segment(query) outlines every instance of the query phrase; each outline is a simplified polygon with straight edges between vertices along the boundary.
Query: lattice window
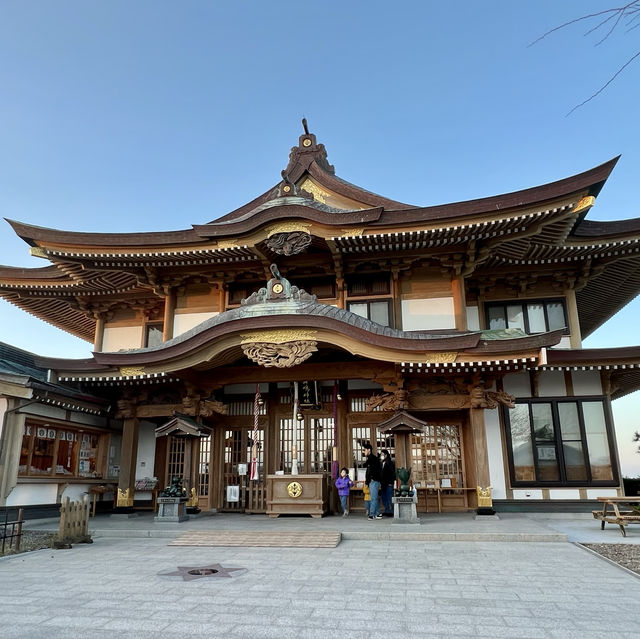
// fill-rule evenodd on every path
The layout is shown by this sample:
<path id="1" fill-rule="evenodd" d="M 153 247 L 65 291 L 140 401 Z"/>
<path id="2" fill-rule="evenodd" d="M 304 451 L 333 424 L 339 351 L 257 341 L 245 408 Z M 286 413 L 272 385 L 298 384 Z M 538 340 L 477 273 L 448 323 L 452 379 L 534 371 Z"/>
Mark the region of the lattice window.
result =
<path id="1" fill-rule="evenodd" d="M 169 485 L 174 476 L 182 477 L 184 481 L 183 486 L 188 489 L 187 484 L 188 478 L 184 477 L 185 452 L 186 438 L 170 436 L 169 441 L 168 454 L 167 473 L 166 484 Z"/>
<path id="2" fill-rule="evenodd" d="M 324 418 L 310 418 L 310 467 L 309 472 L 314 473 L 331 473 L 332 450 L 334 443 L 334 422 L 333 418 L 326 417 Z"/>
<path id="3" fill-rule="evenodd" d="M 245 416 L 254 414 L 254 400 L 252 399 L 244 401 L 233 401 L 228 404 L 228 415 L 233 416 Z M 259 406 L 259 415 L 267 415 L 267 405 L 266 401 L 263 405 Z"/>
<path id="4" fill-rule="evenodd" d="M 462 468 L 462 456 L 460 432 L 460 427 L 456 424 L 429 424 L 425 432 L 410 435 L 411 449 L 412 477 L 414 482 L 420 482 L 426 485 L 442 486 L 443 480 L 447 483 L 451 482 L 451 488 L 463 487 L 464 483 Z"/>
<path id="5" fill-rule="evenodd" d="M 279 452 L 280 457 L 279 462 L 279 469 L 286 473 L 291 472 L 292 464 L 294 421 L 291 417 L 287 419 L 280 419 L 279 438 L 280 445 Z M 296 425 L 297 429 L 297 447 L 298 473 L 304 473 L 304 423 L 299 421 Z"/>
<path id="6" fill-rule="evenodd" d="M 211 457 L 211 436 L 200 438 L 200 454 L 199 461 L 198 484 L 198 494 L 201 496 L 207 496 L 209 493 L 210 465 Z"/>

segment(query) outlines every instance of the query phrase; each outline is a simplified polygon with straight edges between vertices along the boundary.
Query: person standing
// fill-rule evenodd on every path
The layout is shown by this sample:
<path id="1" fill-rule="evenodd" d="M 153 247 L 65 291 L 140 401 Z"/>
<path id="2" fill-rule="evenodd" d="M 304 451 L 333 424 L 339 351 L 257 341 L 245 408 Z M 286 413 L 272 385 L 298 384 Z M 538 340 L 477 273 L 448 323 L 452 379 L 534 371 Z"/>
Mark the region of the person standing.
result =
<path id="1" fill-rule="evenodd" d="M 392 501 L 394 490 L 396 475 L 395 465 L 387 449 L 383 449 L 380 454 L 381 465 L 382 469 L 381 474 L 381 498 L 384 508 L 384 516 L 393 516 L 393 508 Z"/>
<path id="2" fill-rule="evenodd" d="M 382 474 L 382 470 L 379 457 L 373 453 L 372 445 L 369 443 L 365 443 L 362 448 L 362 452 L 365 458 L 365 466 L 366 470 L 365 479 L 365 484 L 369 487 L 370 495 L 370 506 L 368 520 L 381 519 L 379 498 Z"/>
<path id="3" fill-rule="evenodd" d="M 338 494 L 343 512 L 343 516 L 349 516 L 349 510 L 348 506 L 349 500 L 350 488 L 353 487 L 354 483 L 349 476 L 347 467 L 343 467 L 341 470 L 340 475 L 335 481 L 335 485 L 338 490 Z"/>

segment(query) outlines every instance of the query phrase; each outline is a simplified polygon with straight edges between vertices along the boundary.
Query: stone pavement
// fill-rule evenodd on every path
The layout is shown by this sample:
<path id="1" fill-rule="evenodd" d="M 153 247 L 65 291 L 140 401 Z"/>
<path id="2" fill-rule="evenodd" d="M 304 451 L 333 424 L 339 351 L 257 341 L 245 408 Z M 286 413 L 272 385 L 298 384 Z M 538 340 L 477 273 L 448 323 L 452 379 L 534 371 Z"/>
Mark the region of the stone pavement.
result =
<path id="1" fill-rule="evenodd" d="M 207 637 L 299 639 L 321 637 L 365 638 L 467 636 L 492 637 L 637 638 L 640 625 L 640 578 L 565 540 L 575 534 L 603 533 L 609 543 L 624 541 L 615 526 L 601 531 L 596 520 L 577 517 L 569 519 L 501 515 L 501 520 L 476 522 L 469 513 L 422 518 L 421 531 L 439 527 L 440 534 L 484 534 L 480 528 L 495 527 L 491 534 L 521 534 L 520 541 L 461 541 L 407 540 L 388 519 L 374 522 L 335 517 L 316 520 L 298 517 L 273 520 L 261 516 L 213 515 L 156 530 L 145 516 L 124 523 L 109 517 L 92 519 L 96 543 L 75 546 L 70 550 L 41 550 L 0 560 L 0 635 L 5 639 L 68 638 L 97 639 Z M 167 544 L 186 530 L 209 526 L 229 530 L 306 529 L 311 525 L 342 530 L 344 540 L 335 548 L 182 547 Z M 223 568 L 244 568 L 230 576 L 206 576 L 186 581 L 180 576 L 162 576 L 181 567 L 195 568 L 219 564 Z M 640 527 L 630 528 L 627 543 L 640 543 Z M 116 537 L 119 528 L 137 531 L 145 536 Z M 527 541 L 536 535 L 558 534 L 560 540 Z M 44 529 L 41 521 L 29 527 Z"/>

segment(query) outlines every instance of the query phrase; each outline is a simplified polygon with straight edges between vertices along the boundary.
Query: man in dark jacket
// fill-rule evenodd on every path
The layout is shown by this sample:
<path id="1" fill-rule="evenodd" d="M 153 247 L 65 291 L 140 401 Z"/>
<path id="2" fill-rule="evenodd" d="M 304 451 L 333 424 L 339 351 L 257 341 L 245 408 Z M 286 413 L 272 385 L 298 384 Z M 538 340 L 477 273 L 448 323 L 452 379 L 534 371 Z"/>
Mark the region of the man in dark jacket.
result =
<path id="1" fill-rule="evenodd" d="M 362 452 L 365 457 L 365 466 L 366 470 L 365 483 L 369 488 L 370 492 L 370 508 L 368 520 L 381 519 L 379 499 L 382 475 L 382 469 L 379 457 L 373 453 L 371 444 L 365 443 L 362 448 Z"/>
<path id="2" fill-rule="evenodd" d="M 392 501 L 394 490 L 396 474 L 395 465 L 391 458 L 388 450 L 385 449 L 380 452 L 381 468 L 381 499 L 385 509 L 384 516 L 393 516 L 393 508 Z"/>

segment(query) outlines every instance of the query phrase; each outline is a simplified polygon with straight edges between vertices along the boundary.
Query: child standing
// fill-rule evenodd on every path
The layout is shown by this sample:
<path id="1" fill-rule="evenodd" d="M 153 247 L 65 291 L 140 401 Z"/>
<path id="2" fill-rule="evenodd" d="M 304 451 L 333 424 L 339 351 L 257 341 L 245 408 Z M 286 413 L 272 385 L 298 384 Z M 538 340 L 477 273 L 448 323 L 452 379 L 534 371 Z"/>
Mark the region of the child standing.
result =
<path id="1" fill-rule="evenodd" d="M 369 487 L 365 484 L 363 484 L 363 495 L 364 503 L 366 514 L 366 516 L 369 516 L 370 510 L 370 491 Z"/>
<path id="2" fill-rule="evenodd" d="M 348 509 L 348 505 L 350 489 L 354 484 L 350 478 L 346 467 L 343 467 L 340 472 L 340 477 L 336 478 L 335 485 L 337 487 L 343 513 L 343 516 L 348 516 L 349 512 Z"/>

